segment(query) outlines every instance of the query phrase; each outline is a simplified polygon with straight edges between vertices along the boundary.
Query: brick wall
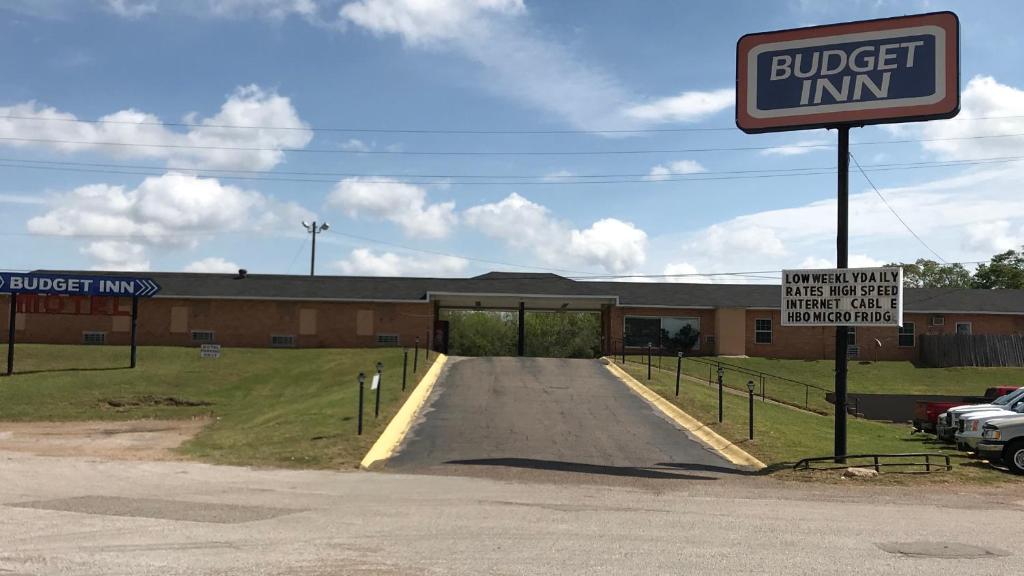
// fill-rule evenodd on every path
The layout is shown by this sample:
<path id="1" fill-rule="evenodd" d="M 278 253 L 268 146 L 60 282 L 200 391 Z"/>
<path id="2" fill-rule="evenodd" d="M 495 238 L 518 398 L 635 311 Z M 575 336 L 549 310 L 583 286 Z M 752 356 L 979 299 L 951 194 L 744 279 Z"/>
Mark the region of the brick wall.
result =
<path id="1" fill-rule="evenodd" d="M 378 334 L 396 334 L 402 346 L 412 346 L 415 338 L 419 337 L 425 347 L 433 324 L 433 309 L 429 303 L 352 303 L 255 300 L 215 300 L 159 298 L 140 300 L 138 334 L 139 345 L 193 346 L 191 331 L 208 330 L 215 332 L 215 342 L 226 346 L 249 347 L 269 347 L 272 335 L 293 335 L 297 347 L 376 347 Z M 88 331 L 105 332 L 108 344 L 128 344 L 131 339 L 127 317 L 33 313 L 18 315 L 25 327 L 16 334 L 19 342 L 76 344 L 82 342 L 82 333 Z M 3 339 L 6 340 L 8 298 L 0 297 L 3 308 Z"/>

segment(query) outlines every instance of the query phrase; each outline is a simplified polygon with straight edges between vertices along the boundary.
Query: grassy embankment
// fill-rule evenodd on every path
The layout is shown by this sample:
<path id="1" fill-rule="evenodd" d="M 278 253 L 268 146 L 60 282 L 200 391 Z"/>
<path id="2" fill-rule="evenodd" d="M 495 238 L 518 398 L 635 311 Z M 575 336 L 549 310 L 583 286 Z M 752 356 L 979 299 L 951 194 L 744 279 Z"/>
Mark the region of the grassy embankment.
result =
<path id="1" fill-rule="evenodd" d="M 0 379 L 0 421 L 58 421 L 213 418 L 211 422 L 199 435 L 179 448 L 182 453 L 212 463 L 313 468 L 355 467 L 428 367 L 421 349 L 417 373 L 412 375 L 412 354 L 410 350 L 407 392 L 401 392 L 402 349 L 225 349 L 220 359 L 201 359 L 196 348 L 140 347 L 137 369 L 127 369 L 128 348 L 108 346 L 64 346 L 24 344 L 16 346 L 16 375 Z M 385 364 L 380 417 L 373 418 L 374 394 L 369 388 L 377 360 Z M 357 375 L 361 371 L 367 373 L 363 436 L 356 436 L 358 393 Z"/>
<path id="2" fill-rule="evenodd" d="M 717 387 L 687 379 L 682 379 L 679 398 L 675 397 L 675 378 L 672 372 L 652 370 L 652 380 L 646 380 L 646 366 L 630 362 L 625 368 L 633 377 L 672 402 L 716 432 L 763 461 L 773 470 L 786 470 L 801 458 L 830 455 L 833 450 L 834 419 L 830 416 L 815 414 L 755 399 L 755 440 L 748 440 L 748 400 L 745 396 L 724 394 L 724 423 L 717 422 L 718 401 Z M 937 452 L 950 454 L 955 468 L 952 474 L 930 475 L 926 481 L 949 482 L 984 482 L 1021 481 L 1016 477 L 996 470 L 924 435 L 911 435 L 909 426 L 849 418 L 848 423 L 848 453 L 882 453 Z"/>

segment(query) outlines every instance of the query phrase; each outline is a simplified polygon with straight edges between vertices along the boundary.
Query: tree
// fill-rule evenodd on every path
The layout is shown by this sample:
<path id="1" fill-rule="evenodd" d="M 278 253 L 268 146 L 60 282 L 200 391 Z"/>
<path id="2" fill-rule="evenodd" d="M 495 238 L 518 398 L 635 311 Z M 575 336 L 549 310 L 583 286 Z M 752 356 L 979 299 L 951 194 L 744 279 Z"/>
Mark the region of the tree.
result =
<path id="1" fill-rule="evenodd" d="M 661 345 L 673 352 L 684 351 L 689 351 L 699 342 L 700 332 L 691 325 L 685 325 L 673 334 L 669 334 L 668 330 L 662 329 Z"/>
<path id="2" fill-rule="evenodd" d="M 970 272 L 962 265 L 958 263 L 950 264 L 941 264 L 932 260 L 922 258 L 911 264 L 891 263 L 886 266 L 900 266 L 903 270 L 905 287 L 920 288 L 924 287 L 928 288 L 941 287 L 968 288 L 972 286 L 972 280 Z"/>
<path id="3" fill-rule="evenodd" d="M 1009 250 L 1003 253 L 993 256 L 989 263 L 979 265 L 974 275 L 973 286 L 977 288 L 990 289 L 1019 289 L 1024 288 L 1024 249 L 1020 252 L 1013 250 Z"/>

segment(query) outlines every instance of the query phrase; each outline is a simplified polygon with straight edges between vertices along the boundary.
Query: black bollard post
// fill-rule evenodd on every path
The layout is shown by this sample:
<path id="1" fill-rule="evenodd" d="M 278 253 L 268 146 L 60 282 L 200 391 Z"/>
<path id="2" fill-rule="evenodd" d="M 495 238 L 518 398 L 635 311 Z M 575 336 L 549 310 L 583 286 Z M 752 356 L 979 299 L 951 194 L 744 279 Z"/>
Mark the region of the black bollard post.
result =
<path id="1" fill-rule="evenodd" d="M 407 348 L 403 350 L 403 363 L 402 386 L 403 393 L 406 389 L 407 374 L 408 364 L 408 352 Z"/>
<path id="2" fill-rule="evenodd" d="M 749 414 L 748 418 L 749 426 L 749 432 L 748 436 L 751 441 L 754 437 L 754 392 L 755 386 L 753 380 L 748 380 L 748 394 Z"/>
<path id="3" fill-rule="evenodd" d="M 380 397 L 382 385 L 382 374 L 383 366 L 382 362 L 377 362 L 376 367 L 377 372 L 376 373 L 376 393 L 374 415 L 376 419 L 379 415 L 380 403 Z"/>
<path id="4" fill-rule="evenodd" d="M 719 364 L 717 373 L 718 379 L 718 419 L 719 423 L 723 423 L 723 380 L 724 370 Z"/>
<path id="5" fill-rule="evenodd" d="M 651 381 L 652 357 L 652 345 L 650 342 L 648 346 L 647 363 L 647 379 Z"/>
<path id="6" fill-rule="evenodd" d="M 358 398 L 357 434 L 361 436 L 363 429 L 363 414 L 364 396 L 365 374 L 361 371 L 358 376 L 359 393 Z"/>
<path id="7" fill-rule="evenodd" d="M 419 345 L 420 341 L 419 337 L 416 337 L 415 340 L 414 356 L 413 367 L 413 374 L 416 374 L 418 365 L 418 357 Z"/>
<path id="8" fill-rule="evenodd" d="M 680 384 L 681 372 L 683 357 L 683 352 L 677 352 L 677 366 L 676 377 L 675 396 L 678 397 L 680 390 Z"/>

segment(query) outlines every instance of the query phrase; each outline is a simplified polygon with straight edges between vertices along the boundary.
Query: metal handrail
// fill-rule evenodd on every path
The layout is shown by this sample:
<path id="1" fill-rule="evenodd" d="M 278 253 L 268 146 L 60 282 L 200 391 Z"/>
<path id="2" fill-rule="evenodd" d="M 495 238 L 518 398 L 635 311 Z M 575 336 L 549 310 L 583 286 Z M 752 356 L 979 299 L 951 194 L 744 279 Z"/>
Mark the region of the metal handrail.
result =
<path id="1" fill-rule="evenodd" d="M 900 466 L 904 467 L 921 466 L 925 468 L 925 472 L 942 471 L 952 471 L 951 459 L 948 454 L 929 452 L 918 452 L 914 453 L 884 454 L 866 454 L 848 455 L 840 457 L 830 456 L 807 458 L 800 460 L 793 466 L 793 470 L 834 470 L 850 467 L 848 462 L 841 463 L 836 460 L 843 460 L 869 458 L 873 461 L 872 466 L 876 472 L 881 472 L 881 468 L 889 466 Z M 881 458 L 920 458 L 924 457 L 924 462 L 880 462 Z M 811 462 L 827 462 L 835 462 L 837 466 L 823 467 L 812 467 Z M 931 458 L 944 459 L 945 464 L 933 463 Z"/>

